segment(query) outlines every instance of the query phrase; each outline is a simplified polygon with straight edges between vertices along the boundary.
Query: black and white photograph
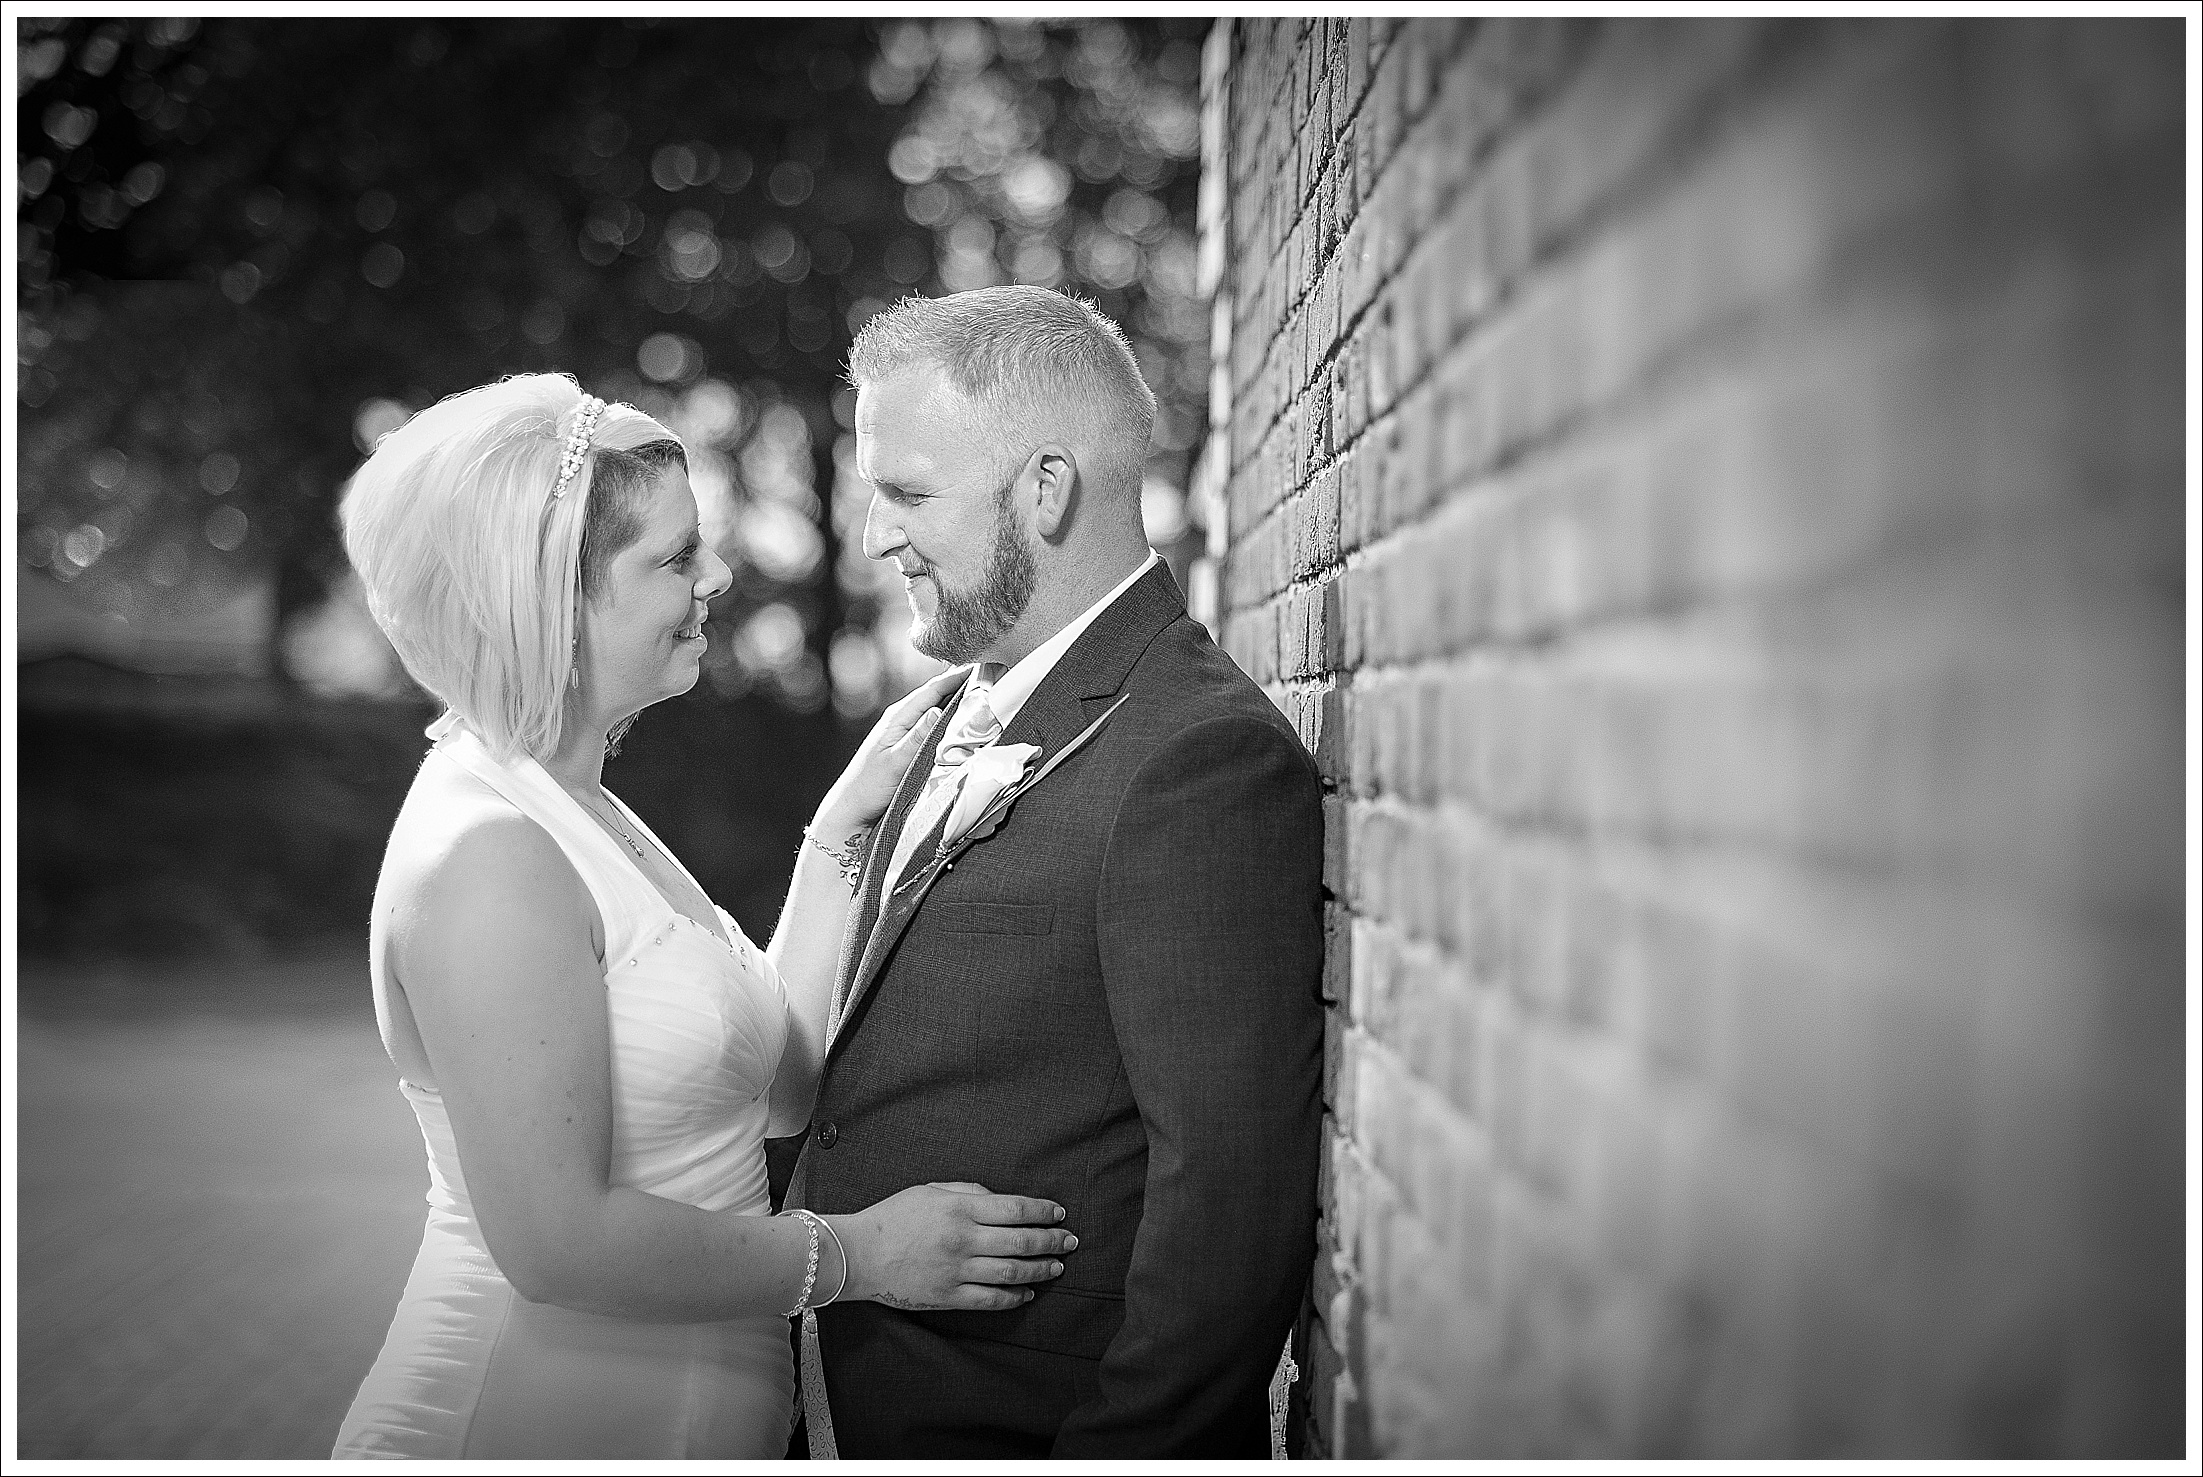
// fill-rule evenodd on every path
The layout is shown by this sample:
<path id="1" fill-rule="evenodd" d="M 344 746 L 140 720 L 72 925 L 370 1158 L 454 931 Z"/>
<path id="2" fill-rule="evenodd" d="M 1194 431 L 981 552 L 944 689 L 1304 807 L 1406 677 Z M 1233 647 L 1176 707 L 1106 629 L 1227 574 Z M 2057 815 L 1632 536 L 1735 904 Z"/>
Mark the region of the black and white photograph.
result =
<path id="1" fill-rule="evenodd" d="M 17 7 L 6 633 L 7 1325 L 0 1447 L 12 1469 L 325 1462 L 1089 1461 L 2106 1464 L 2174 1472 L 2198 1460 L 2198 5 L 2121 13 L 1294 14 L 744 15 L 722 8 L 100 15 Z"/>

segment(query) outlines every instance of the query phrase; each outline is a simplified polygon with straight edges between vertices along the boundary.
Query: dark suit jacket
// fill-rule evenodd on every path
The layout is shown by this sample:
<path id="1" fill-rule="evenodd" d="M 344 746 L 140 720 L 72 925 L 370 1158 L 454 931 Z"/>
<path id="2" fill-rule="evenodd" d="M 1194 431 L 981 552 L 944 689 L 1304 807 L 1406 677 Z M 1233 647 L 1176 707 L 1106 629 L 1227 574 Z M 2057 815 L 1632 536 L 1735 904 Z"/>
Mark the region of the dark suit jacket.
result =
<path id="1" fill-rule="evenodd" d="M 1040 744 L 1037 769 L 1123 698 L 1097 735 L 1016 799 L 998 828 L 984 826 L 883 901 L 883 870 L 931 760 L 919 759 L 873 838 L 841 982 L 848 995 L 787 1203 L 829 1213 L 854 1212 L 915 1182 L 961 1180 L 1062 1202 L 1081 1245 L 1031 1303 L 1007 1312 L 904 1313 L 873 1303 L 829 1307 L 819 1317 L 831 1410 L 843 1456 L 1267 1456 L 1267 1386 L 1312 1265 L 1319 1121 L 1322 818 L 1318 776 L 1290 725 L 1187 615 L 1167 568 L 1157 566 L 1102 613 L 1034 691 L 1001 741 Z"/>

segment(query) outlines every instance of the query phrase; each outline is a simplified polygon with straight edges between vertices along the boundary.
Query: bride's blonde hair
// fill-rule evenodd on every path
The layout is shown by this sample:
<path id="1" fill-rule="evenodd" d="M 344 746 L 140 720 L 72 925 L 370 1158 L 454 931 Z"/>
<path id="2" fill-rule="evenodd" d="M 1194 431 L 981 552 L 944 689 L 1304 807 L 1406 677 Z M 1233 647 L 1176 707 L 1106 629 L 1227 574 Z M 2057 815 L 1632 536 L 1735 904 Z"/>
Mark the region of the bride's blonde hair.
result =
<path id="1" fill-rule="evenodd" d="M 686 465 L 679 441 L 657 421 L 625 404 L 608 405 L 595 423 L 586 457 L 558 497 L 560 462 L 585 396 L 568 374 L 519 375 L 447 397 L 384 437 L 352 480 L 341 505 L 345 548 L 362 581 L 370 610 L 413 679 L 471 727 L 502 762 L 522 751 L 540 760 L 554 753 L 562 737 L 583 599 L 594 592 L 604 564 L 640 533 L 638 505 L 667 465 Z"/>

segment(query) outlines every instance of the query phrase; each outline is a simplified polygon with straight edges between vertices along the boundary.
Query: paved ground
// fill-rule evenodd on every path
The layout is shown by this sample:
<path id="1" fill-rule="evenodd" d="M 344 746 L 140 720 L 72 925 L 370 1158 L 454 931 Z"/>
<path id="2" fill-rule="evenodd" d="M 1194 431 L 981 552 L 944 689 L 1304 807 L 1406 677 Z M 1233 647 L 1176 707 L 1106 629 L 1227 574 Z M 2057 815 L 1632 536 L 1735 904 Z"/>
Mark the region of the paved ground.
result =
<path id="1" fill-rule="evenodd" d="M 60 971 L 25 968 L 19 999 L 18 1458 L 294 1458 L 326 1456 L 343 1412 L 377 1349 L 419 1237 L 426 1180 L 419 1137 L 376 1040 L 361 958 L 349 956 L 243 969 Z"/>

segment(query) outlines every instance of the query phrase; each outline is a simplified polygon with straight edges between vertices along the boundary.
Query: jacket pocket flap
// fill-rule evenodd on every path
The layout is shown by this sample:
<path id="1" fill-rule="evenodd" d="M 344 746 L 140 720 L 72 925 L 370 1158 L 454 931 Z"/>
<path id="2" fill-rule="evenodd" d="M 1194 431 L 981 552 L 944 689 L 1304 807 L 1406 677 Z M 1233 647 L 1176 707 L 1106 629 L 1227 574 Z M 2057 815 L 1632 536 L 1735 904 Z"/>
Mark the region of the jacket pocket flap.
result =
<path id="1" fill-rule="evenodd" d="M 945 931 L 964 933 L 1038 935 L 1052 932 L 1054 910 L 1053 904 L 1021 904 L 966 901 L 944 901 L 937 904 L 933 921 Z"/>

